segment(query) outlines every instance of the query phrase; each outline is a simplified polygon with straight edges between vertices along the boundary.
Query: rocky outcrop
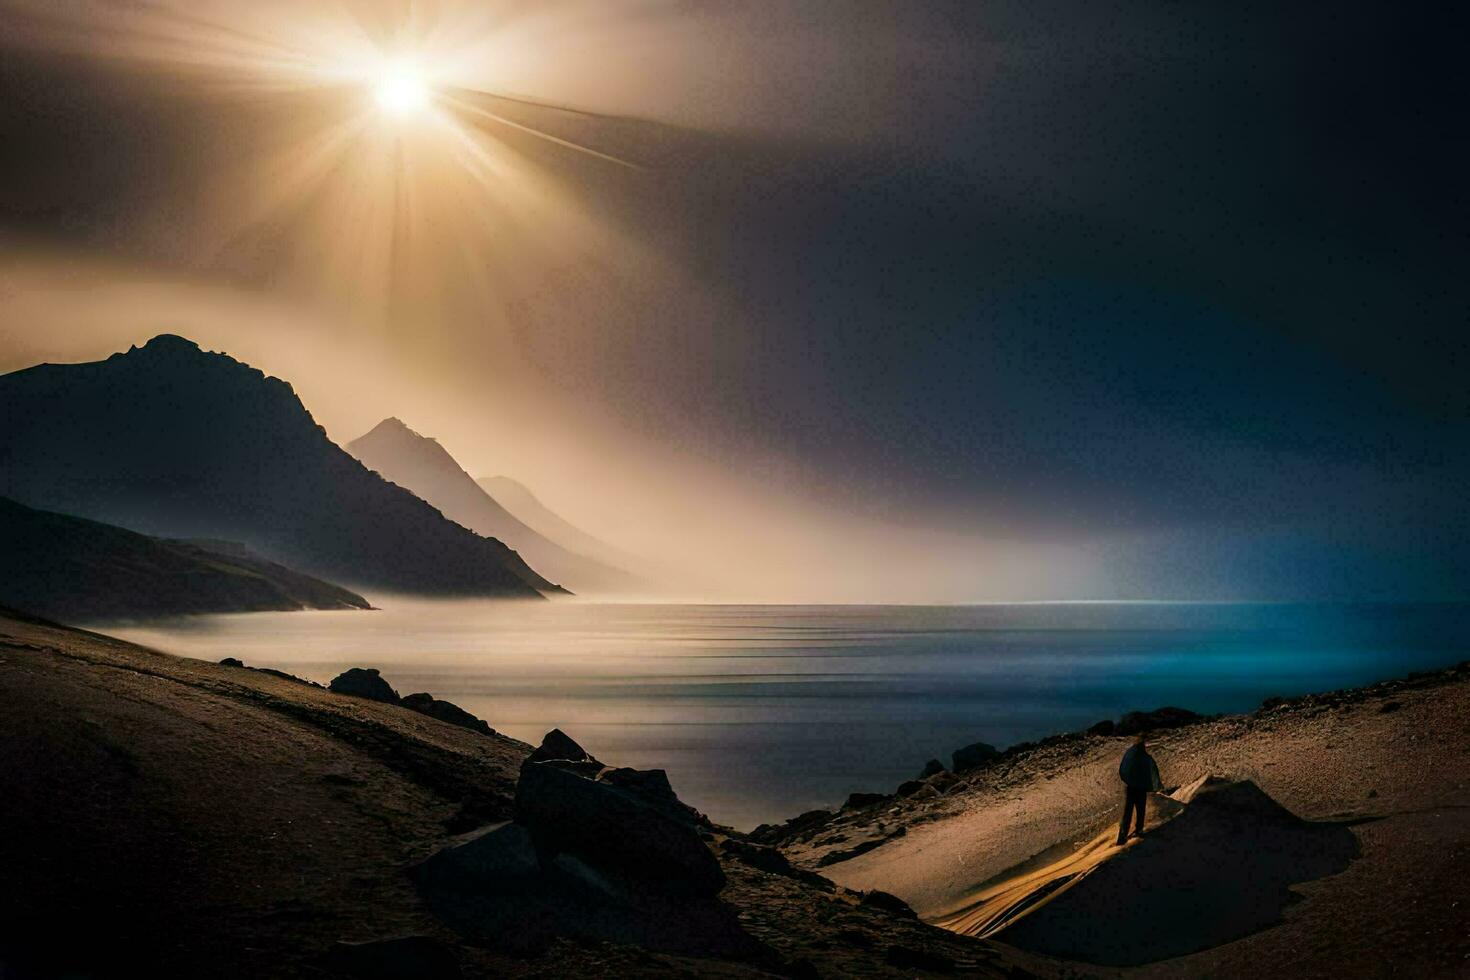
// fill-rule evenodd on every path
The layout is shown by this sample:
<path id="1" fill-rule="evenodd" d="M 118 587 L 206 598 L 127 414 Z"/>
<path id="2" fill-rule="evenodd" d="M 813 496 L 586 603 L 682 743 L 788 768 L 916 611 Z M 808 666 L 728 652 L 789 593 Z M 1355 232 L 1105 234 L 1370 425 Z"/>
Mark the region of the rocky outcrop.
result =
<path id="1" fill-rule="evenodd" d="M 329 689 L 334 692 L 390 704 L 400 704 L 400 699 L 396 691 L 383 679 L 377 668 L 351 668 L 333 679 L 329 685 Z"/>
<path id="2" fill-rule="evenodd" d="M 1172 729 L 1191 725 L 1207 719 L 1203 715 L 1182 708 L 1165 706 L 1148 712 L 1136 711 L 1124 714 L 1114 729 L 1114 735 L 1130 736 L 1154 730 Z"/>
<path id="3" fill-rule="evenodd" d="M 944 766 L 940 760 L 936 759 L 930 759 L 925 764 L 918 778 L 921 779 L 926 779 L 939 773 L 946 771 Z"/>
<path id="4" fill-rule="evenodd" d="M 517 786 L 513 822 L 489 828 L 444 849 L 413 869 L 412 875 L 427 903 L 452 929 L 495 948 L 533 954 L 560 938 L 630 943 L 661 951 L 752 959 L 767 955 L 765 948 L 744 932 L 732 911 L 716 897 L 726 883 L 724 870 L 692 821 L 679 817 L 682 806 L 661 770 L 611 769 L 612 779 L 587 777 L 565 767 L 596 763 L 574 741 L 560 731 L 549 733 L 539 750 L 543 755 L 581 757 L 526 761 Z M 786 863 L 778 851 L 748 847 L 742 859 L 777 867 Z"/>
<path id="5" fill-rule="evenodd" d="M 594 758 L 574 740 L 559 729 L 552 729 L 543 738 L 541 743 L 528 758 L 527 762 L 540 762 L 550 760 L 564 760 L 578 762 L 597 762 Z"/>
<path id="6" fill-rule="evenodd" d="M 424 691 L 405 696 L 400 703 L 409 709 L 450 724 L 476 731 L 486 735 L 495 735 L 494 730 L 483 720 L 450 702 L 435 698 Z"/>
<path id="7" fill-rule="evenodd" d="M 1001 754 L 994 746 L 983 742 L 977 742 L 955 750 L 952 755 L 952 770 L 956 773 L 960 773 L 987 765 Z"/>
<path id="8" fill-rule="evenodd" d="M 813 834 L 832 821 L 836 815 L 831 811 L 818 809 L 804 812 L 780 824 L 760 824 L 746 836 L 749 840 L 771 844 L 808 834 Z"/>
<path id="9" fill-rule="evenodd" d="M 842 808 L 846 810 L 855 809 L 860 809 L 887 801 L 890 797 L 886 794 L 862 792 L 850 793 Z"/>
<path id="10" fill-rule="evenodd" d="M 529 762 L 523 767 L 515 798 L 516 821 L 530 829 L 539 848 L 552 852 L 570 852 L 633 876 L 646 876 L 662 889 L 690 895 L 714 895 L 725 884 L 718 861 L 692 828 L 668 814 L 667 810 L 630 791 L 603 782 L 591 780 L 544 763 Z"/>

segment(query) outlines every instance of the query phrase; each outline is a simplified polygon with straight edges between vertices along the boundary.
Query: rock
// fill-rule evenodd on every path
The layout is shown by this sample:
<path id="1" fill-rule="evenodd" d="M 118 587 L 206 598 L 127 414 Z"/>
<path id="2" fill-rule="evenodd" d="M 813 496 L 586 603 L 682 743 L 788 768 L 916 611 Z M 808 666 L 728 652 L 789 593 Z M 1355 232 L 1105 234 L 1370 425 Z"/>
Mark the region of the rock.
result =
<path id="1" fill-rule="evenodd" d="M 545 760 L 536 764 L 549 766 L 590 779 L 594 779 L 606 768 L 601 762 L 592 759 L 579 761 L 555 759 L 551 760 Z"/>
<path id="2" fill-rule="evenodd" d="M 598 778 L 602 781 L 630 791 L 651 802 L 658 803 L 678 803 L 679 801 L 668 779 L 666 771 L 661 769 L 645 770 L 638 770 L 630 768 L 613 768 L 604 770 Z"/>
<path id="3" fill-rule="evenodd" d="M 486 946 L 518 955 L 536 955 L 561 939 L 616 943 L 697 956 L 748 958 L 759 953 L 761 947 L 742 930 L 733 910 L 714 897 L 675 893 L 665 889 L 646 869 L 629 872 L 611 868 L 601 857 L 549 851 L 539 846 L 530 826 L 509 822 L 460 839 L 409 870 L 410 876 L 432 912 L 456 932 Z M 555 779 L 575 780 L 598 795 L 622 791 L 551 768 L 543 769 Z"/>
<path id="4" fill-rule="evenodd" d="M 899 797 L 908 797 L 925 787 L 924 783 L 918 780 L 908 780 L 898 786 L 895 794 Z"/>
<path id="5" fill-rule="evenodd" d="M 918 778 L 925 779 L 946 771 L 944 765 L 937 759 L 930 759 L 925 764 Z"/>
<path id="6" fill-rule="evenodd" d="M 1259 709 L 1261 711 L 1268 711 L 1273 710 L 1285 704 L 1286 700 L 1285 697 L 1272 695 L 1263 699 Z"/>
<path id="7" fill-rule="evenodd" d="M 1136 711 L 1125 714 L 1116 726 L 1115 733 L 1122 736 L 1129 736 L 1156 730 L 1184 727 L 1204 720 L 1200 714 L 1177 707 L 1163 707 L 1147 712 Z"/>
<path id="8" fill-rule="evenodd" d="M 992 745 L 980 741 L 955 750 L 952 755 L 952 769 L 956 774 L 988 764 L 1000 755 L 999 751 Z"/>
<path id="9" fill-rule="evenodd" d="M 534 874 L 540 869 L 540 862 L 529 829 L 515 823 L 504 823 L 470 835 L 457 844 L 444 848 L 414 868 L 412 874 L 416 880 L 435 889 L 469 893 Z"/>
<path id="10" fill-rule="evenodd" d="M 718 860 L 690 826 L 632 792 L 603 782 L 593 781 L 543 763 L 527 762 L 522 768 L 515 796 L 516 822 L 529 829 L 538 849 L 551 852 L 567 851 L 596 865 L 607 864 L 630 876 L 641 878 L 660 891 L 700 896 L 714 896 L 726 881 Z"/>
<path id="11" fill-rule="evenodd" d="M 651 804 L 660 808 L 680 820 L 703 824 L 709 823 L 704 815 L 680 801 L 672 788 L 664 769 L 640 770 L 629 768 L 603 768 L 595 778 L 633 793 Z"/>
<path id="12" fill-rule="evenodd" d="M 1399 710 L 1402 706 L 1400 702 L 1394 701 L 1386 701 L 1380 706 L 1379 713 L 1390 713 Z"/>
<path id="13" fill-rule="evenodd" d="M 1115 723 L 1109 719 L 1104 719 L 1091 726 L 1086 730 L 1088 735 L 1107 736 L 1114 736 L 1116 728 Z"/>
<path id="14" fill-rule="evenodd" d="M 942 793 L 959 782 L 959 777 L 953 773 L 946 770 L 938 773 L 930 777 L 926 780 L 927 784 Z"/>
<path id="15" fill-rule="evenodd" d="M 330 971 L 365 980 L 456 980 L 462 976 L 458 957 L 453 948 L 441 941 L 427 936 L 411 935 L 396 938 L 363 942 L 339 942 L 324 956 L 325 964 Z"/>
<path id="16" fill-rule="evenodd" d="M 228 657 L 219 661 L 219 664 L 223 666 L 243 668 L 245 666 L 242 661 L 237 658 Z"/>
<path id="17" fill-rule="evenodd" d="M 494 731 L 486 722 L 450 702 L 433 698 L 430 694 L 421 692 L 406 696 L 402 701 L 403 706 L 420 713 L 447 723 L 479 732 L 486 735 L 494 735 Z"/>
<path id="18" fill-rule="evenodd" d="M 858 809 L 881 803 L 890 798 L 885 794 L 866 793 L 856 792 L 849 795 L 844 805 L 843 809 Z"/>
<path id="19" fill-rule="evenodd" d="M 804 812 L 780 825 L 764 824 L 759 825 L 746 836 L 750 840 L 765 843 L 774 843 L 804 832 L 811 832 L 831 821 L 834 815 L 830 810 L 813 810 Z"/>
<path id="20" fill-rule="evenodd" d="M 889 946 L 885 954 L 887 964 L 896 968 L 907 971 L 916 970 L 941 973 L 949 973 L 955 971 L 955 964 L 952 959 L 938 954 L 900 945 Z"/>
<path id="21" fill-rule="evenodd" d="M 540 762 L 554 759 L 584 762 L 595 761 L 581 746 L 559 729 L 553 729 L 544 736 L 541 743 L 528 758 L 527 762 Z"/>
<path id="22" fill-rule="evenodd" d="M 400 700 L 396 691 L 379 675 L 379 671 L 374 668 L 351 668 L 333 679 L 328 688 L 334 692 L 386 703 L 397 704 Z"/>
<path id="23" fill-rule="evenodd" d="M 779 850 L 773 847 L 751 843 L 734 838 L 726 838 L 721 844 L 721 850 L 735 857 L 747 865 L 771 873 L 789 875 L 792 869 L 788 860 Z"/>
<path id="24" fill-rule="evenodd" d="M 911 907 L 901 899 L 887 892 L 875 889 L 864 893 L 860 902 L 862 906 L 873 907 L 909 918 L 918 919 L 917 915 Z"/>

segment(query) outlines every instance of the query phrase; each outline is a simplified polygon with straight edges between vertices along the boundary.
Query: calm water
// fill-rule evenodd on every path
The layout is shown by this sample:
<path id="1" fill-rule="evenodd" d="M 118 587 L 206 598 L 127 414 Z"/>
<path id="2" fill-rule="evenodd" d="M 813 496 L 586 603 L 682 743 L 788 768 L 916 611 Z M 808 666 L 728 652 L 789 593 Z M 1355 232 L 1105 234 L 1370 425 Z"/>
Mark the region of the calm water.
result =
<path id="1" fill-rule="evenodd" d="M 1327 690 L 1445 665 L 1470 657 L 1470 606 L 1344 606 L 1148 604 L 1062 604 L 955 607 L 724 606 L 384 601 L 379 612 L 311 612 L 209 617 L 107 630 L 168 652 L 216 660 L 229 655 L 324 682 L 348 666 L 377 666 L 402 695 L 423 690 L 458 703 L 509 735 L 534 743 L 551 727 L 562 727 L 606 763 L 667 769 L 679 795 L 717 819 L 743 828 L 840 801 L 852 790 L 886 791 L 959 745 L 979 740 L 1001 746 L 1083 726 L 1131 709 L 1173 704 L 1204 712 L 1250 710 L 1266 695 Z"/>

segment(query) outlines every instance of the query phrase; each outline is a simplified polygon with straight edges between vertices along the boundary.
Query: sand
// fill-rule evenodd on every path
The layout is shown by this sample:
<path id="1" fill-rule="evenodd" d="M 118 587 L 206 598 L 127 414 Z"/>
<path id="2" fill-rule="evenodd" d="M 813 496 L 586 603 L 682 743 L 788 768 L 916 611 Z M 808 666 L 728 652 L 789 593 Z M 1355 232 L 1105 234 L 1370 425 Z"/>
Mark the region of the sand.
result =
<path id="1" fill-rule="evenodd" d="M 1470 962 L 1470 671 L 1463 667 L 1432 679 L 1296 703 L 1248 716 L 1234 716 L 1159 735 L 1152 746 L 1167 785 L 1186 784 L 1208 774 L 1249 781 L 1299 819 L 1343 824 L 1359 855 L 1335 872 L 1331 861 L 1316 880 L 1279 883 L 1289 899 L 1267 903 L 1270 912 L 1239 935 L 1191 936 L 1142 954 L 1114 954 L 1111 963 L 1154 961 L 1126 972 L 1163 976 L 1440 976 L 1461 974 Z M 1128 740 L 1091 737 L 1042 748 L 970 777 L 938 799 L 894 801 L 843 817 L 786 851 L 800 865 L 816 868 L 823 855 L 877 835 L 888 842 L 855 858 L 822 867 L 822 873 L 850 888 L 880 888 L 904 898 L 927 920 L 952 924 L 1012 875 L 1070 861 L 1080 870 L 1100 855 L 1101 843 L 1114 837 L 1122 798 L 1115 767 Z M 1136 885 L 1131 894 L 1161 892 L 1157 859 L 1173 877 L 1199 859 L 1180 847 L 1142 861 L 1150 847 L 1131 846 L 1139 862 L 1110 861 Z M 1147 919 L 1148 901 L 1123 901 L 1131 886 L 1124 882 L 1110 892 L 1125 914 L 1131 906 Z M 1025 962 L 1040 974 L 1070 975 L 1075 967 L 1040 958 Z M 1219 856 L 1207 869 L 1227 881 L 1231 870 Z M 1090 963 L 1109 965 L 1109 957 L 1094 952 Z M 1220 945 L 1189 954 L 1197 941 Z M 1112 975 L 1112 970 L 1089 968 L 1088 975 Z M 1101 899 L 1084 914 L 1101 915 Z M 990 934 L 1004 944 L 1005 930 Z M 1028 941 L 1019 928 L 1011 939 Z"/>

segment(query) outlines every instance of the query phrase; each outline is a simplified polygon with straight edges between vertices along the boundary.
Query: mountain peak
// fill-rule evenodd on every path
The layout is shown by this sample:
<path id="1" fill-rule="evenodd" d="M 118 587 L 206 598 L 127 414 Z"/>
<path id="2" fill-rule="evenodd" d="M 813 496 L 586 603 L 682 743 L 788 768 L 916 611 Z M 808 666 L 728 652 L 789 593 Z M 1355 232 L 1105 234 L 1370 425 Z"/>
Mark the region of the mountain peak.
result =
<path id="1" fill-rule="evenodd" d="M 140 348 L 135 346 L 129 352 L 141 351 L 153 354 L 188 354 L 201 353 L 201 348 L 197 343 L 179 335 L 165 333 L 156 336 L 149 340 Z"/>
<path id="2" fill-rule="evenodd" d="M 419 439 L 426 438 L 414 430 L 396 416 L 392 416 L 381 421 L 369 434 L 405 434 Z"/>

